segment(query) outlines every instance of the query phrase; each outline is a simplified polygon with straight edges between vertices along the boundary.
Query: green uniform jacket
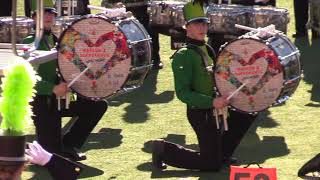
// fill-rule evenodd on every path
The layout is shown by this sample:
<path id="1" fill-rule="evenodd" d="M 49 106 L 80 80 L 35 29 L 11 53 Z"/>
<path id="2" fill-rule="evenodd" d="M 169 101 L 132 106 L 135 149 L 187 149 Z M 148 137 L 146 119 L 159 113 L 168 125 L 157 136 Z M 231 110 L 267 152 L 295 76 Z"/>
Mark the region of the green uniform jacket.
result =
<path id="1" fill-rule="evenodd" d="M 52 95 L 53 91 L 53 87 L 55 86 L 57 79 L 56 69 L 57 67 L 57 60 L 53 60 L 39 65 L 38 69 L 37 70 L 39 76 L 41 77 L 41 81 L 38 81 L 35 88 L 37 90 L 37 94 L 40 95 Z M 47 50 L 49 51 L 50 49 L 43 39 L 42 41 L 41 39 L 39 50 Z M 35 42 L 34 41 L 34 36 L 28 36 L 28 37 L 24 39 L 23 43 L 27 44 Z M 54 45 L 53 35 L 49 35 L 48 38 L 48 42 L 52 48 Z"/>
<path id="2" fill-rule="evenodd" d="M 204 65 L 201 57 L 194 49 L 186 48 L 182 48 L 173 56 L 172 67 L 174 77 L 174 81 L 176 94 L 178 98 L 183 102 L 187 104 L 190 108 L 197 109 L 203 109 L 212 108 L 213 94 L 213 77 L 212 73 L 207 72 Z M 204 46 L 198 46 L 208 55 L 207 48 L 203 45 Z M 208 56 L 208 65 L 213 65 L 213 60 Z"/>

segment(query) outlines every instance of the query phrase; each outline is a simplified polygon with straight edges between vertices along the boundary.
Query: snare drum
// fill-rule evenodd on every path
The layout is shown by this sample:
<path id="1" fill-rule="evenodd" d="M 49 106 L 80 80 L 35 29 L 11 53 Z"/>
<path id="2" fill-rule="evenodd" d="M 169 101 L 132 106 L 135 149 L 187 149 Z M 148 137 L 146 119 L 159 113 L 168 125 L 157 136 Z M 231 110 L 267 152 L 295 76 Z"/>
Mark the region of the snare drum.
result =
<path id="1" fill-rule="evenodd" d="M 17 43 L 22 43 L 23 39 L 25 38 L 32 33 L 34 24 L 34 22 L 32 19 L 25 17 L 17 17 L 16 20 L 16 35 Z M 10 43 L 11 41 L 11 30 L 13 22 L 13 21 L 12 17 L 0 17 L 0 43 Z"/>
<path id="2" fill-rule="evenodd" d="M 219 94 L 228 96 L 232 92 L 244 84 L 246 85 L 231 99 L 230 105 L 237 110 L 248 113 L 252 113 L 261 111 L 272 105 L 281 103 L 288 99 L 296 89 L 301 78 L 300 54 L 298 50 L 285 35 L 281 34 L 271 37 L 268 39 L 262 39 L 249 35 L 248 34 L 223 46 L 219 53 L 214 71 L 216 88 Z"/>
<path id="3" fill-rule="evenodd" d="M 182 8 L 185 3 L 186 2 L 172 1 L 154 1 L 150 3 L 149 8 L 149 16 L 150 24 L 151 26 L 155 26 L 172 27 L 174 24 L 175 26 L 175 13 L 177 9 L 181 9 L 182 11 Z M 183 18 L 183 22 L 184 24 L 184 20 Z"/>
<path id="4" fill-rule="evenodd" d="M 58 65 L 61 76 L 68 84 L 83 71 L 88 70 L 70 88 L 80 95 L 93 100 L 101 100 L 119 95 L 135 89 L 141 86 L 151 65 L 151 39 L 142 25 L 135 18 L 127 18 L 120 20 L 107 18 L 103 16 L 88 16 L 76 21 L 63 32 L 58 43 Z"/>
<path id="5" fill-rule="evenodd" d="M 270 7 L 255 7 L 250 10 L 248 15 L 249 19 L 249 26 L 255 28 L 261 27 L 265 27 L 271 24 L 274 24 L 277 30 L 279 30 L 285 33 L 287 33 L 287 25 L 289 22 L 289 13 L 287 9 Z"/>
<path id="6" fill-rule="evenodd" d="M 174 28 L 178 29 L 182 29 L 186 22 L 185 21 L 183 13 L 183 6 L 185 5 L 178 5 L 172 8 L 172 16 L 173 24 Z"/>
<path id="7" fill-rule="evenodd" d="M 210 21 L 210 26 L 209 24 L 208 31 L 209 33 L 228 34 L 235 34 L 239 35 L 240 34 L 244 34 L 242 30 L 235 27 L 235 24 L 247 25 L 247 7 L 238 5 L 219 5 L 211 4 L 208 9 L 207 15 Z"/>
<path id="8" fill-rule="evenodd" d="M 59 38 L 62 32 L 70 25 L 75 21 L 81 18 L 81 16 L 77 15 L 75 16 L 61 16 L 56 18 L 55 23 L 52 27 L 51 30 L 54 35 Z"/>

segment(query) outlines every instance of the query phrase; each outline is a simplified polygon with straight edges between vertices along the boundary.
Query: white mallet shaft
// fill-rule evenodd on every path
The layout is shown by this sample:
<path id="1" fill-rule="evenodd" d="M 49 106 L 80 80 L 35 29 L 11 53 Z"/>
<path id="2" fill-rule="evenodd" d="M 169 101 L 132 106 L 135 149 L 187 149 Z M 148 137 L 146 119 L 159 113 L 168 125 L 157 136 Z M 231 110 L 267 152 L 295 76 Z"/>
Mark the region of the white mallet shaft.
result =
<path id="1" fill-rule="evenodd" d="M 87 68 L 85 69 L 78 75 L 68 84 L 68 88 L 69 88 L 83 75 L 91 66 L 91 64 L 88 64 Z"/>
<path id="2" fill-rule="evenodd" d="M 241 29 L 249 31 L 258 31 L 258 29 L 256 28 L 254 28 L 242 25 L 238 24 L 235 24 L 235 27 Z"/>
<path id="3" fill-rule="evenodd" d="M 261 29 L 264 29 L 262 28 L 254 28 L 242 25 L 236 24 L 235 23 L 235 27 L 241 29 L 249 31 L 259 32 Z M 280 32 L 281 31 L 275 30 L 275 32 L 271 32 L 267 31 L 265 32 L 271 35 L 274 35 Z M 263 27 L 266 28 L 272 25 L 272 24 L 266 27 Z"/>
<path id="4" fill-rule="evenodd" d="M 70 94 L 68 93 L 66 94 L 65 107 L 67 109 L 69 109 L 70 99 Z"/>
<path id="5" fill-rule="evenodd" d="M 57 97 L 57 101 L 58 105 L 57 104 L 58 108 L 57 106 L 59 112 L 61 109 L 61 97 L 59 97 L 61 96 Z"/>
<path id="6" fill-rule="evenodd" d="M 213 112 L 215 117 L 216 123 L 217 130 L 218 129 L 220 129 L 219 124 L 219 119 L 217 109 L 214 109 Z"/>
<path id="7" fill-rule="evenodd" d="M 236 94 L 249 82 L 245 82 L 247 83 L 242 84 L 239 88 L 232 92 L 227 98 L 228 101 Z"/>
<path id="8" fill-rule="evenodd" d="M 224 127 L 225 132 L 226 131 L 228 131 L 228 125 L 227 118 L 228 114 L 227 107 L 225 107 L 222 109 L 223 113 Z"/>
<path id="9" fill-rule="evenodd" d="M 91 9 L 94 9 L 104 11 L 108 10 L 108 9 L 103 7 L 91 5 L 86 6 Z"/>

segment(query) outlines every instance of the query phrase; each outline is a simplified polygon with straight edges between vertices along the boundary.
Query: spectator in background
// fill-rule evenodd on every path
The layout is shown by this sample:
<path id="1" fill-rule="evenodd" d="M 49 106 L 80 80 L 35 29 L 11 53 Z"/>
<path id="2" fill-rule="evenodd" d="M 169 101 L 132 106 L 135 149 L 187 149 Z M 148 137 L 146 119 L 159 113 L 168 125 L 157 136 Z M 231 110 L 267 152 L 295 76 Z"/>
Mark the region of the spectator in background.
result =
<path id="1" fill-rule="evenodd" d="M 309 0 L 309 6 L 310 16 L 309 21 L 307 26 L 308 30 L 310 27 L 312 31 L 312 39 L 316 39 L 320 38 L 320 0 Z"/>
<path id="2" fill-rule="evenodd" d="M 308 0 L 294 0 L 294 7 L 295 23 L 296 33 L 292 36 L 296 38 L 307 37 L 307 32 L 306 25 L 308 21 L 308 15 L 309 17 L 308 8 Z"/>
<path id="3" fill-rule="evenodd" d="M 0 12 L 0 16 L 11 16 L 12 5 L 12 1 L 10 0 L 1 0 Z"/>

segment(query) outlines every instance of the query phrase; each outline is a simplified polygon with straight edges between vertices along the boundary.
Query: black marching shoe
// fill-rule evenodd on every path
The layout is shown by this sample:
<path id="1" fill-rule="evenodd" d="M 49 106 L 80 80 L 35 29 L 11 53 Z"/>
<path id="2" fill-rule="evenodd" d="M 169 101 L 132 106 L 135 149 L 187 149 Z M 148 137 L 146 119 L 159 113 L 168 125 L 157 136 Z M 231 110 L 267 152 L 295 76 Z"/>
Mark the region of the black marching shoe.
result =
<path id="1" fill-rule="evenodd" d="M 63 156 L 73 161 L 79 161 L 86 160 L 87 158 L 85 153 L 79 152 L 74 148 L 72 147 L 65 147 L 63 152 Z"/>
<path id="2" fill-rule="evenodd" d="M 239 162 L 237 158 L 233 157 L 224 157 L 223 160 L 223 164 L 230 166 L 231 165 L 235 165 L 239 164 Z"/>
<path id="3" fill-rule="evenodd" d="M 167 167 L 164 163 L 161 156 L 162 156 L 162 155 L 164 151 L 164 141 L 162 140 L 155 140 L 151 143 L 153 144 L 152 153 L 152 163 L 153 167 L 154 167 L 161 170 L 166 169 Z"/>
<path id="4" fill-rule="evenodd" d="M 320 171 L 320 154 L 317 154 L 317 155 L 307 162 L 299 169 L 298 174 L 299 177 L 303 177 L 307 174 L 313 172 Z"/>

